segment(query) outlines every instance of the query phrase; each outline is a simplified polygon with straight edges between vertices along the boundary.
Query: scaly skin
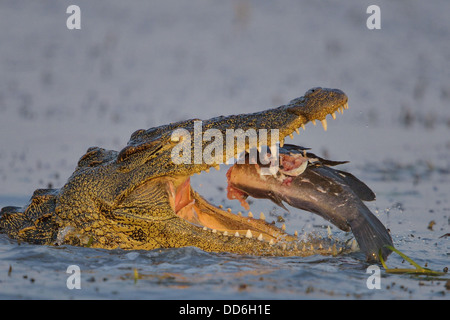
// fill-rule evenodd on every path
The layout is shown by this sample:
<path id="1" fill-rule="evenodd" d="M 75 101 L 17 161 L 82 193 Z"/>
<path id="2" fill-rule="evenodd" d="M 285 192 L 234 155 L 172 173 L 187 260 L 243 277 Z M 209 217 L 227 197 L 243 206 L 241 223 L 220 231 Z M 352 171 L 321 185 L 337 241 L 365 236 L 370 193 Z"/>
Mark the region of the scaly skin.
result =
<path id="1" fill-rule="evenodd" d="M 134 132 L 126 147 L 119 152 L 92 147 L 81 158 L 75 171 L 61 189 L 37 189 L 26 208 L 6 207 L 1 210 L 0 231 L 19 241 L 48 245 L 61 244 L 90 246 L 100 248 L 147 249 L 195 246 L 207 251 L 262 255 L 303 256 L 314 254 L 337 254 L 337 247 L 323 248 L 325 241 L 313 239 L 300 242 L 296 238 L 262 219 L 243 217 L 214 207 L 189 187 L 189 176 L 218 166 L 214 163 L 194 163 L 194 146 L 192 142 L 192 164 L 174 164 L 171 158 L 172 149 L 180 142 L 173 139 L 172 134 L 176 129 L 186 129 L 194 140 L 194 119 Z M 218 129 L 225 137 L 226 129 L 278 129 L 280 142 L 310 121 L 321 120 L 326 130 L 325 116 L 347 107 L 347 97 L 341 90 L 315 88 L 308 91 L 305 95 L 277 108 L 255 113 L 213 118 L 203 122 L 202 133 L 211 128 Z M 202 220 L 207 222 L 204 226 L 189 222 L 181 216 L 193 213 L 189 207 L 192 202 Z M 233 154 L 227 154 L 224 146 L 222 164 L 242 150 L 235 145 Z M 209 141 L 203 141 L 202 149 L 208 146 Z"/>

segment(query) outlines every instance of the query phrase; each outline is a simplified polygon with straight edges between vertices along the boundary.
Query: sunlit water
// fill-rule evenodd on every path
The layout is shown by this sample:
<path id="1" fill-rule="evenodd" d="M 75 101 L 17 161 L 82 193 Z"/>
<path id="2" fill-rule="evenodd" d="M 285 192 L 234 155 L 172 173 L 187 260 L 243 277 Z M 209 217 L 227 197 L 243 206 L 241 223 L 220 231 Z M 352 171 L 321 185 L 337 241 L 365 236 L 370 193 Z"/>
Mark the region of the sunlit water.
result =
<path id="1" fill-rule="evenodd" d="M 188 248 L 141 251 L 107 250 L 66 246 L 59 247 L 18 244 L 2 235 L 0 245 L 0 298 L 97 298 L 170 299 L 264 299 L 342 298 L 363 299 L 448 299 L 448 276 L 434 277 L 388 274 L 381 268 L 380 289 L 368 289 L 367 280 L 372 273 L 367 273 L 368 264 L 360 252 L 333 257 L 313 256 L 305 258 L 295 257 L 263 257 L 247 256 L 225 253 L 207 253 L 195 248 Z M 402 178 L 395 184 L 398 191 L 389 190 L 393 184 L 382 181 L 372 181 L 377 188 L 384 186 L 390 192 L 377 195 L 385 200 L 378 200 L 371 208 L 390 229 L 397 248 L 421 265 L 440 272 L 449 266 L 448 238 L 442 236 L 448 231 L 449 207 L 446 200 L 437 195 L 433 206 L 423 206 L 424 199 L 434 199 L 432 193 L 439 193 L 435 180 L 448 182 L 450 175 L 430 173 L 428 178 L 412 190 L 410 184 L 402 185 Z M 259 203 L 254 202 L 252 208 L 265 210 L 269 220 L 280 215 L 284 217 L 289 231 L 297 230 L 326 235 L 325 221 L 319 217 L 291 208 L 289 213 L 265 202 Z M 216 191 L 208 193 L 213 197 L 221 192 L 222 186 L 216 182 L 224 169 L 204 179 L 194 179 L 193 184 L 201 192 L 208 188 L 208 180 L 217 185 Z M 66 271 L 70 265 L 78 265 L 81 271 L 81 289 L 68 289 L 67 282 L 71 274 Z M 387 261 L 388 267 L 413 268 L 395 253 Z M 343 240 L 352 236 L 332 227 L 333 237 Z M 222 197 L 222 203 L 230 205 L 234 211 L 240 210 L 239 205 L 227 201 Z M 413 171 L 402 173 L 406 181 Z M 374 168 L 370 175 L 376 175 L 381 168 Z M 431 230 L 427 228 L 431 220 L 436 221 Z"/>

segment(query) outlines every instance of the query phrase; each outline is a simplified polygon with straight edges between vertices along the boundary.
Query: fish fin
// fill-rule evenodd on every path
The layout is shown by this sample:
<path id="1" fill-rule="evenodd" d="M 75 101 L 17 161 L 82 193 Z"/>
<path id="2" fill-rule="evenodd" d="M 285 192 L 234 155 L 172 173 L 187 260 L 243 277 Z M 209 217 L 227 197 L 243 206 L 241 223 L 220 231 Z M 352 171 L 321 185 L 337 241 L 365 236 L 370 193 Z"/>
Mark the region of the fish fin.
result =
<path id="1" fill-rule="evenodd" d="M 269 193 L 268 198 L 273 202 L 288 212 L 290 212 L 287 207 L 283 204 L 282 199 L 276 195 L 272 193 Z"/>
<path id="2" fill-rule="evenodd" d="M 374 192 L 363 182 L 357 178 L 353 175 L 347 172 L 338 170 L 335 170 L 340 177 L 362 201 L 372 201 L 376 199 L 376 196 Z"/>
<path id="3" fill-rule="evenodd" d="M 393 246 L 392 239 L 384 225 L 380 221 L 362 202 L 357 208 L 359 214 L 357 218 L 349 222 L 351 229 L 361 249 L 366 255 L 368 261 L 380 261 L 379 253 L 385 260 L 391 252 L 385 245 Z"/>

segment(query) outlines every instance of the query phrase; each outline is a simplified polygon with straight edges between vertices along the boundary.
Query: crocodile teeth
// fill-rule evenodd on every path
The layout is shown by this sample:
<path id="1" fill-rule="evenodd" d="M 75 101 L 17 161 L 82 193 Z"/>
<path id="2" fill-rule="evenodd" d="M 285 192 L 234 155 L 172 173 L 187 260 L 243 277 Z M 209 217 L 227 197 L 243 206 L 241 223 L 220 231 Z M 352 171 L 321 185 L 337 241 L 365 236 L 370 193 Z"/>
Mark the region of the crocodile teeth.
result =
<path id="1" fill-rule="evenodd" d="M 247 237 L 245 238 L 252 238 L 252 234 L 250 230 L 251 229 L 248 229 L 245 236 Z"/>
<path id="2" fill-rule="evenodd" d="M 358 251 L 359 248 L 357 243 L 355 239 L 353 239 L 351 246 L 351 250 L 354 251 Z"/>
<path id="3" fill-rule="evenodd" d="M 248 217 L 251 218 L 253 218 L 253 215 L 251 211 L 248 212 Z"/>
<path id="4" fill-rule="evenodd" d="M 303 130 L 306 130 L 306 128 L 304 124 L 301 125 L 301 126 Z"/>
<path id="5" fill-rule="evenodd" d="M 259 219 L 264 220 L 265 220 L 265 216 L 263 212 L 261 212 L 260 215 Z"/>
<path id="6" fill-rule="evenodd" d="M 218 164 L 213 167 L 218 171 L 220 170 L 220 164 L 219 166 Z"/>
<path id="7" fill-rule="evenodd" d="M 284 140 L 280 140 L 279 144 L 280 142 L 280 147 L 283 147 L 284 145 Z"/>
<path id="8" fill-rule="evenodd" d="M 311 120 L 314 126 L 315 124 L 316 126 L 316 122 L 314 118 L 313 120 Z"/>
<path id="9" fill-rule="evenodd" d="M 235 236 L 238 237 L 240 236 L 239 232 L 237 231 L 236 230 Z"/>
<path id="10" fill-rule="evenodd" d="M 228 236 L 228 231 L 224 231 L 223 234 L 224 236 Z"/>
<path id="11" fill-rule="evenodd" d="M 343 107 L 344 109 L 348 109 L 349 107 L 347 102 Z"/>
<path id="12" fill-rule="evenodd" d="M 262 241 L 263 239 L 262 233 L 260 233 L 260 234 L 257 238 L 257 240 Z"/>
<path id="13" fill-rule="evenodd" d="M 294 139 L 294 137 L 292 133 L 289 134 L 289 135 L 291 139 Z"/>
<path id="14" fill-rule="evenodd" d="M 285 231 L 286 230 L 286 226 L 284 223 L 281 228 L 281 230 Z"/>
<path id="15" fill-rule="evenodd" d="M 300 134 L 300 132 L 298 128 L 296 128 L 295 131 L 297 134 Z"/>
<path id="16" fill-rule="evenodd" d="M 327 131 L 327 123 L 326 119 L 322 119 L 324 120 L 321 120 L 321 122 L 325 131 Z"/>
<path id="17" fill-rule="evenodd" d="M 335 120 L 336 119 L 336 115 L 334 111 L 332 114 L 331 114 L 333 119 Z"/>

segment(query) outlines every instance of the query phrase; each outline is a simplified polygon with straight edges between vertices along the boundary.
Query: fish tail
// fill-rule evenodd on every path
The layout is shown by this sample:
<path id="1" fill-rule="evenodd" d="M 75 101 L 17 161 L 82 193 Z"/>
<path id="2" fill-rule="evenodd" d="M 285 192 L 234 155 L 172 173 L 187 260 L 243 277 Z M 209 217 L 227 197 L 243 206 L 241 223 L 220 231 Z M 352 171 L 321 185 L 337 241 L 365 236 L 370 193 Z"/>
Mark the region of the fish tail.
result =
<path id="1" fill-rule="evenodd" d="M 391 252 L 385 245 L 393 246 L 392 239 L 386 228 L 374 214 L 361 202 L 358 207 L 359 214 L 357 218 L 349 222 L 351 228 L 360 248 L 366 255 L 368 261 L 380 261 L 380 253 L 384 260 L 388 257 Z"/>

